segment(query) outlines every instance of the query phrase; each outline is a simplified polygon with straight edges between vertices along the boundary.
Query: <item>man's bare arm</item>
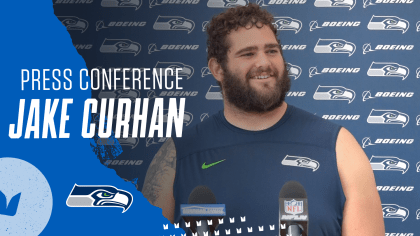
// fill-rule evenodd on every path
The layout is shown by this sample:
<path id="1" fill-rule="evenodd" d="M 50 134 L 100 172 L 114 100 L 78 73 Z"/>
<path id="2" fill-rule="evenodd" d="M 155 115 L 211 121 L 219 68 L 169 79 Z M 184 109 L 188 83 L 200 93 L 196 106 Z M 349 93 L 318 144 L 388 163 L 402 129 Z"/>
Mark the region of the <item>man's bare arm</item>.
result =
<path id="1" fill-rule="evenodd" d="M 143 187 L 142 192 L 145 198 L 153 205 L 162 209 L 163 216 L 167 218 L 173 225 L 174 219 L 175 201 L 173 195 L 173 185 L 175 176 L 176 164 L 176 151 L 174 143 L 171 137 L 164 143 L 155 156 L 152 161 L 147 171 Z"/>
<path id="2" fill-rule="evenodd" d="M 336 146 L 338 170 L 346 199 L 343 216 L 342 236 L 357 236 L 361 235 L 368 236 L 381 236 L 385 235 L 385 230 L 380 197 L 377 191 L 373 171 L 366 155 L 358 143 L 350 132 L 343 127 L 339 133 Z"/>

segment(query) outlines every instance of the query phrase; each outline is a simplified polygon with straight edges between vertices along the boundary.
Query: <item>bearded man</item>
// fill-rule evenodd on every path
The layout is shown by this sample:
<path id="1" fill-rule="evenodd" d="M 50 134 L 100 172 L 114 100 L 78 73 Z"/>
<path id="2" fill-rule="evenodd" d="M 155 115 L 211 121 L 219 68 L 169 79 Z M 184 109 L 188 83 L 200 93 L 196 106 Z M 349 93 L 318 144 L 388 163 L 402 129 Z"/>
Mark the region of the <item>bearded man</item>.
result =
<path id="1" fill-rule="evenodd" d="M 279 191 L 286 182 L 294 179 L 303 185 L 307 194 L 310 224 L 308 235 L 381 236 L 385 235 L 381 204 L 372 169 L 365 153 L 350 132 L 344 128 L 286 103 L 285 96 L 290 87 L 290 81 L 286 67 L 276 29 L 273 25 L 273 16 L 255 4 L 230 9 L 214 17 L 207 27 L 208 66 L 221 88 L 224 100 L 224 109 L 192 128 L 185 130 L 182 138 L 169 139 L 160 149 L 149 166 L 142 192 L 152 205 L 162 208 L 163 215 L 173 223 L 177 222 L 184 226 L 180 213 L 180 204 L 186 204 L 193 189 L 198 186 L 207 186 L 217 198 L 217 202 L 226 204 L 226 219 L 246 216 L 246 223 L 224 224 L 219 226 L 219 230 L 224 233 L 227 228 L 231 229 L 253 227 L 256 234 L 263 235 L 273 235 L 272 231 L 268 230 L 268 225 L 279 225 Z M 265 226 L 266 230 L 262 232 L 257 232 L 258 226 Z"/>

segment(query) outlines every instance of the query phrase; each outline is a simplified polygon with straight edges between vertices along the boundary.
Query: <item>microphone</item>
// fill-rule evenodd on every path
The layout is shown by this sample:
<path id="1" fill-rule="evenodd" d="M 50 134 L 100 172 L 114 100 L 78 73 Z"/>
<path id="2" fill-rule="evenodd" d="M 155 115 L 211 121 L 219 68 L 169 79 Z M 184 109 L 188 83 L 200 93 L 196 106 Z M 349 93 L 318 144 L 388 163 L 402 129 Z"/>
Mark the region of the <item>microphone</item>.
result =
<path id="1" fill-rule="evenodd" d="M 219 224 L 219 219 L 223 219 L 226 214 L 225 204 L 217 204 L 215 194 L 206 186 L 200 185 L 193 189 L 193 190 L 190 194 L 188 201 L 188 204 L 181 204 L 181 215 L 186 223 L 190 225 L 190 229 L 194 235 L 203 236 L 212 236 Z"/>
<path id="2" fill-rule="evenodd" d="M 306 192 L 304 188 L 299 182 L 295 181 L 289 181 L 284 184 L 279 194 L 279 235 L 282 236 L 307 236 L 309 227 L 308 208 L 308 203 L 307 196 Z"/>

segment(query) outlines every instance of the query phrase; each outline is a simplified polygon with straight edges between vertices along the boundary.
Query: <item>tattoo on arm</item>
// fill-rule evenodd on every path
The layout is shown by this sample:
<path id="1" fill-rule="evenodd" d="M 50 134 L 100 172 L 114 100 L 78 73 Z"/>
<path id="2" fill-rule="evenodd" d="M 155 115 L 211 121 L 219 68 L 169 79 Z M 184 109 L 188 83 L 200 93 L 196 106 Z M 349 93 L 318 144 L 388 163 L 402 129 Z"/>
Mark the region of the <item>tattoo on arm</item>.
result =
<path id="1" fill-rule="evenodd" d="M 174 143 L 171 137 L 164 143 L 155 156 L 152 161 L 148 168 L 143 187 L 142 192 L 145 198 L 153 205 L 155 205 L 156 201 L 162 194 L 166 194 L 170 187 L 171 191 L 172 189 L 175 174 L 176 162 L 176 151 Z"/>

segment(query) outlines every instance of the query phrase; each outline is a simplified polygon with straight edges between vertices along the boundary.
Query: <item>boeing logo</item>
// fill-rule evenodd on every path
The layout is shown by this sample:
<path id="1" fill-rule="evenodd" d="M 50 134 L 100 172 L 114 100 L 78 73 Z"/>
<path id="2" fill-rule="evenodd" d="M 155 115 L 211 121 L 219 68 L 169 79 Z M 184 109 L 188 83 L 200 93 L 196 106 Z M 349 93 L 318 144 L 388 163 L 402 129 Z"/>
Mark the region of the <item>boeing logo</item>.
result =
<path id="1" fill-rule="evenodd" d="M 263 6 L 273 5 L 288 4 L 305 4 L 306 2 L 306 0 L 270 0 L 268 1 L 268 5 L 264 4 L 264 0 L 260 0 L 256 2 L 258 5 L 262 7 Z"/>
<path id="2" fill-rule="evenodd" d="M 363 54 L 368 54 L 366 53 L 380 50 L 387 50 L 385 51 L 392 50 L 412 50 L 414 47 L 414 45 L 377 45 L 373 50 L 372 48 L 370 44 L 371 43 L 365 43 L 363 46 Z"/>
<path id="3" fill-rule="evenodd" d="M 358 120 L 360 117 L 360 115 L 322 115 L 322 118 L 328 120 Z"/>
<path id="4" fill-rule="evenodd" d="M 84 33 L 87 29 L 89 25 L 88 21 L 85 20 L 77 17 L 75 16 L 57 16 L 57 17 L 66 28 L 68 30 L 74 30 L 81 31 L 81 33 Z"/>
<path id="5" fill-rule="evenodd" d="M 316 100 L 345 100 L 349 102 L 347 103 L 351 103 L 354 99 L 356 95 L 356 94 L 353 90 L 340 86 L 323 86 L 319 85 L 316 91 L 312 97 Z"/>
<path id="6" fill-rule="evenodd" d="M 100 20 L 96 22 L 96 31 L 100 31 L 98 30 L 114 27 L 142 27 L 146 25 L 146 22 L 144 21 L 113 21 L 106 23 L 102 20 Z"/>
<path id="7" fill-rule="evenodd" d="M 367 72 L 368 77 L 369 76 L 388 77 L 402 77 L 402 80 L 404 80 L 408 77 L 409 73 L 409 68 L 400 64 L 392 62 L 372 62 Z"/>
<path id="8" fill-rule="evenodd" d="M 137 10 L 141 7 L 142 3 L 142 0 L 102 0 L 101 2 L 101 6 L 104 7 L 111 7 L 124 8 L 128 7 L 135 8 L 135 10 Z"/>
<path id="9" fill-rule="evenodd" d="M 350 11 L 351 10 L 352 10 L 356 4 L 356 0 L 315 0 L 314 4 L 316 8 L 317 7 L 333 7 L 331 8 L 338 7 L 348 7 Z"/>
<path id="10" fill-rule="evenodd" d="M 166 50 L 197 50 L 199 47 L 199 45 L 167 45 L 165 44 L 159 47 L 159 50 L 155 42 L 148 45 L 148 54 L 152 54 L 150 53 Z"/>
<path id="11" fill-rule="evenodd" d="M 286 96 L 289 97 L 302 97 L 306 95 L 306 91 L 290 91 L 288 92 L 287 92 Z"/>
<path id="12" fill-rule="evenodd" d="M 139 43 L 132 41 L 128 39 L 109 39 L 105 38 L 100 48 L 100 52 L 103 53 L 133 53 L 135 57 L 136 56 L 140 53 L 141 49 L 141 45 Z"/>
<path id="13" fill-rule="evenodd" d="M 141 165 L 143 162 L 143 160 L 106 160 L 104 164 L 104 165 L 108 166 L 115 165 Z"/>
<path id="14" fill-rule="evenodd" d="M 158 6 L 168 4 L 197 4 L 201 1 L 199 0 L 149 0 L 149 8 L 151 8 L 155 6 Z"/>
<path id="15" fill-rule="evenodd" d="M 397 157 L 387 156 L 372 156 L 370 160 L 370 163 L 373 170 L 378 170 L 397 171 L 401 171 L 403 175 L 404 174 L 408 171 L 409 167 L 409 163 L 405 160 L 401 159 Z"/>
<path id="16" fill-rule="evenodd" d="M 328 73 L 358 73 L 360 70 L 360 68 L 324 68 L 320 71 L 322 72 L 318 72 L 317 67 L 310 67 L 309 70 L 309 76 L 310 78 L 316 75 L 318 75 Z"/>
<path id="17" fill-rule="evenodd" d="M 220 86 L 215 86 L 211 85 L 205 96 L 206 99 L 209 100 L 223 100 L 223 96 L 221 90 L 220 91 Z"/>
<path id="18" fill-rule="evenodd" d="M 377 138 L 373 143 L 370 138 L 371 137 L 364 137 L 362 140 L 362 147 L 365 148 L 369 146 L 371 146 L 379 144 L 406 144 L 408 145 L 413 143 L 414 141 L 414 139 L 389 139 Z"/>
<path id="19" fill-rule="evenodd" d="M 396 16 L 376 16 L 374 14 L 368 24 L 367 28 L 370 30 L 399 30 L 403 32 L 401 33 L 404 33 L 408 30 L 409 26 L 409 22 Z"/>
<path id="20" fill-rule="evenodd" d="M 209 68 L 207 67 L 203 67 L 201 70 L 201 77 L 204 77 L 208 75 L 211 75 L 211 72 Z"/>
<path id="21" fill-rule="evenodd" d="M 367 119 L 367 122 L 371 124 L 398 124 L 403 126 L 401 127 L 405 127 L 408 123 L 409 121 L 409 117 L 407 114 L 400 112 L 396 110 L 386 110 L 372 109 Z"/>
<path id="22" fill-rule="evenodd" d="M 356 45 L 350 42 L 348 42 L 342 39 L 319 39 L 316 45 L 315 44 L 314 52 L 317 53 L 345 53 L 349 54 L 349 56 L 353 55 L 356 49 Z"/>
<path id="23" fill-rule="evenodd" d="M 195 24 L 193 21 L 180 16 L 161 16 L 159 15 L 154 24 L 153 27 L 154 30 L 174 30 L 179 31 L 179 30 L 183 31 L 187 31 L 188 34 L 191 33 L 195 26 Z"/>
<path id="24" fill-rule="evenodd" d="M 376 92 L 374 96 L 373 97 L 370 91 L 365 91 L 362 93 L 363 101 L 364 102 L 369 99 L 380 98 L 378 97 L 391 98 L 401 98 L 401 97 L 405 98 L 412 97 L 414 96 L 414 92 Z"/>
<path id="25" fill-rule="evenodd" d="M 363 8 L 365 8 L 369 6 L 380 4 L 410 4 L 414 2 L 414 0 L 363 0 Z"/>
<path id="26" fill-rule="evenodd" d="M 274 17 L 274 21 L 273 25 L 278 29 L 276 30 L 283 31 L 288 30 L 295 31 L 295 35 L 296 34 L 300 31 L 302 27 L 302 23 L 300 20 L 294 19 L 290 17 Z"/>
<path id="27" fill-rule="evenodd" d="M 315 29 L 319 29 L 327 27 L 355 27 L 360 26 L 361 21 L 330 21 L 332 22 L 327 21 L 323 22 L 321 26 L 319 26 L 317 20 L 313 20 L 315 21 L 311 21 L 309 25 L 310 29 L 310 31 L 314 31 Z"/>
<path id="28" fill-rule="evenodd" d="M 282 50 L 302 50 L 306 49 L 306 46 L 308 45 L 282 45 Z"/>

